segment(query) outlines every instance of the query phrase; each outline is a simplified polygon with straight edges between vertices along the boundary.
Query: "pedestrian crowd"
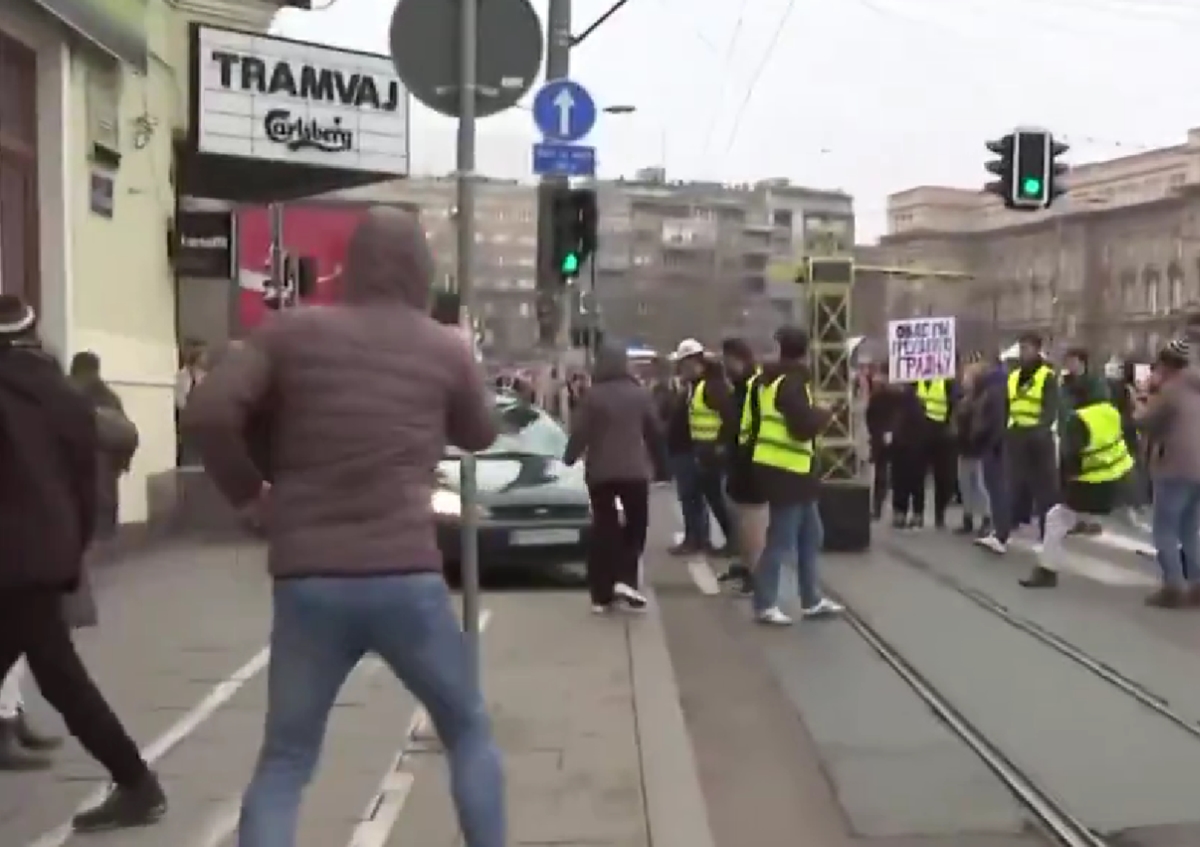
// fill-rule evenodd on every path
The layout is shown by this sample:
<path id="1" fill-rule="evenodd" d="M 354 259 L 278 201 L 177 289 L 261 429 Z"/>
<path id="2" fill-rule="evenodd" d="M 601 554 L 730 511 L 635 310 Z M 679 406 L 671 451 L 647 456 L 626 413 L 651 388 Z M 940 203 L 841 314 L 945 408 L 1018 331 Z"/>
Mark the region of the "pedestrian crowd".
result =
<path id="1" fill-rule="evenodd" d="M 1066 554 L 1064 541 L 1071 534 L 1099 534 L 1104 523 L 1140 524 L 1144 504 L 1149 503 L 1151 532 L 1163 585 L 1146 599 L 1152 607 L 1200 606 L 1200 430 L 1200 377 L 1194 344 L 1185 334 L 1162 347 L 1144 383 L 1136 380 L 1134 367 L 1112 361 L 1097 373 L 1085 348 L 1068 348 L 1057 367 L 1045 354 L 1041 338 L 1030 333 L 1019 340 L 1019 356 L 1008 362 L 975 354 L 967 357 L 955 377 L 889 385 L 886 366 L 871 370 L 866 416 L 873 467 L 873 507 L 878 520 L 890 498 L 892 527 L 899 530 L 922 529 L 927 517 L 926 488 L 931 480 L 933 527 L 946 529 L 947 509 L 955 499 L 962 503 L 962 523 L 954 530 L 997 556 L 1007 554 L 1013 532 L 1024 524 L 1036 528 L 1038 565 L 1020 583 L 1027 588 L 1054 588 Z"/>

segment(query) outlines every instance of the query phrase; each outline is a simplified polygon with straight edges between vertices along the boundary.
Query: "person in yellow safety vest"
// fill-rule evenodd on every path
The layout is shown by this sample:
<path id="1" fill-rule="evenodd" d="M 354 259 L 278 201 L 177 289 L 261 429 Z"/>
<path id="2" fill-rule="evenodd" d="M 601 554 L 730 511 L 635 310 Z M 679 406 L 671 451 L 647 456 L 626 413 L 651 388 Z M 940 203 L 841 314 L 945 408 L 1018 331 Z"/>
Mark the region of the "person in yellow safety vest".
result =
<path id="1" fill-rule="evenodd" d="M 1048 510 L 1039 562 L 1028 577 L 1019 582 L 1026 588 L 1050 588 L 1057 585 L 1057 574 L 1064 557 L 1064 541 L 1083 515 L 1096 517 L 1109 514 L 1121 501 L 1122 489 L 1135 465 L 1125 440 L 1120 413 L 1110 401 L 1098 398 L 1082 383 L 1076 382 L 1067 387 L 1074 410 L 1060 431 L 1063 472 L 1065 480 L 1061 501 Z"/>
<path id="2" fill-rule="evenodd" d="M 729 413 L 730 391 L 720 364 L 709 360 L 702 345 L 693 339 L 685 339 L 676 351 L 678 366 L 687 386 L 687 413 L 689 438 L 693 463 L 690 468 L 692 475 L 689 508 L 695 510 L 691 520 L 698 525 L 699 538 L 686 539 L 687 519 L 685 515 L 685 540 L 701 546 L 695 552 L 707 551 L 726 556 L 733 550 L 734 528 L 724 494 L 723 455 L 719 439 L 723 418 Z M 720 549 L 714 549 L 710 543 L 708 515 L 710 511 L 726 541 Z"/>
<path id="3" fill-rule="evenodd" d="M 765 365 L 756 382 L 762 388 L 749 394 L 743 408 L 742 442 L 753 445 L 751 453 L 752 471 L 757 488 L 768 506 L 765 546 L 754 571 L 753 603 L 756 620 L 764 624 L 789 625 L 793 620 L 780 609 L 780 576 L 786 559 L 795 556 L 802 613 L 806 618 L 840 612 L 841 607 L 821 595 L 817 567 L 824 532 L 818 504 L 820 481 L 816 466 L 816 438 L 830 422 L 831 412 L 813 404 L 807 362 L 809 350 L 808 334 L 798 327 L 782 327 L 775 336 L 779 351 L 778 361 Z M 751 403 L 757 396 L 760 419 L 755 427 Z"/>
<path id="4" fill-rule="evenodd" d="M 733 389 L 729 412 L 723 421 L 719 440 L 725 455 L 726 492 L 732 505 L 738 543 L 738 560 L 717 578 L 719 582 L 732 584 L 737 592 L 745 596 L 752 594 L 752 570 L 765 545 L 767 518 L 766 503 L 755 485 L 752 470 L 752 440 L 742 438 L 744 411 L 749 410 L 754 421 L 758 418 L 757 386 L 761 370 L 748 343 L 740 338 L 729 338 L 722 342 L 722 355 L 726 374 Z"/>
<path id="5" fill-rule="evenodd" d="M 1058 416 L 1060 382 L 1055 371 L 1044 358 L 1041 338 L 1035 334 L 1026 334 L 1019 340 L 1020 360 L 1008 376 L 1007 391 L 1009 413 L 1004 445 L 1004 472 L 994 484 L 995 491 L 990 491 L 993 516 L 993 532 L 974 541 L 997 555 L 1007 552 L 1007 542 L 1018 517 L 1024 517 L 1024 503 L 1030 503 L 1030 517 L 1038 520 L 1039 534 L 1044 536 L 1046 512 L 1057 502 L 1059 485 L 1058 460 L 1054 431 Z"/>
<path id="6" fill-rule="evenodd" d="M 919 482 L 914 490 L 913 512 L 909 522 L 909 527 L 920 528 L 924 525 L 925 501 L 925 481 L 932 472 L 934 491 L 934 525 L 941 530 L 945 525 L 945 513 L 954 495 L 956 471 L 954 442 L 951 425 L 958 394 L 957 384 L 953 379 L 936 378 L 918 381 L 914 387 L 924 413 L 924 436 L 918 452 L 921 461 L 917 470 Z"/>

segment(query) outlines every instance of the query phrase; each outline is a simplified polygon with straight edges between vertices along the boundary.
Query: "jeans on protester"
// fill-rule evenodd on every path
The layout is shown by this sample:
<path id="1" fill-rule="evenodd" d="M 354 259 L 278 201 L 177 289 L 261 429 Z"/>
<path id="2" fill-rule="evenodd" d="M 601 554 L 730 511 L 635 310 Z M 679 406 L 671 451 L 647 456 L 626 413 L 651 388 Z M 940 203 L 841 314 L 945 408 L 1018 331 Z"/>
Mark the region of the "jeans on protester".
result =
<path id="1" fill-rule="evenodd" d="M 817 501 L 798 503 L 773 503 L 769 505 L 766 544 L 755 570 L 753 606 L 757 614 L 778 606 L 782 572 L 785 562 L 794 555 L 797 569 L 797 585 L 802 607 L 810 610 L 822 600 L 816 563 L 823 543 L 823 527 Z"/>
<path id="2" fill-rule="evenodd" d="M 991 513 L 990 501 L 984 475 L 984 461 L 980 458 L 959 457 L 958 462 L 958 485 L 965 514 L 975 520 L 981 521 L 990 519 Z"/>
<path id="3" fill-rule="evenodd" d="M 994 536 L 1001 542 L 1007 542 L 1012 531 L 1012 512 L 1010 506 L 1010 491 L 1007 461 L 1003 447 L 997 447 L 986 452 L 982 458 L 982 468 L 984 483 L 989 499 Z"/>
<path id="4" fill-rule="evenodd" d="M 697 484 L 704 504 L 722 531 L 725 545 L 734 545 L 736 532 L 731 516 L 731 509 L 726 490 L 724 470 L 719 464 L 697 461 Z"/>
<path id="5" fill-rule="evenodd" d="M 1200 570 L 1193 565 L 1200 560 L 1200 483 L 1183 480 L 1160 479 L 1154 482 L 1152 513 L 1152 531 L 1157 560 L 1160 566 L 1165 585 L 1182 588 L 1186 582 L 1200 586 Z M 1190 567 L 1185 570 L 1185 560 Z"/>
<path id="6" fill-rule="evenodd" d="M 469 649 L 451 605 L 450 591 L 438 572 L 383 577 L 278 579 L 274 584 L 267 709 L 264 737 L 256 769 L 243 801 L 238 847 L 295 847 L 301 796 L 316 768 L 331 708 L 348 675 L 365 655 L 378 654 L 427 711 L 447 753 L 452 796 L 467 847 L 505 847 L 506 825 L 502 766 Z"/>
<path id="7" fill-rule="evenodd" d="M 675 484 L 677 496 L 680 504 L 684 528 L 684 543 L 703 548 L 710 540 L 710 523 L 704 496 L 700 486 L 698 461 L 692 453 L 670 455 L 668 459 L 668 467 Z"/>

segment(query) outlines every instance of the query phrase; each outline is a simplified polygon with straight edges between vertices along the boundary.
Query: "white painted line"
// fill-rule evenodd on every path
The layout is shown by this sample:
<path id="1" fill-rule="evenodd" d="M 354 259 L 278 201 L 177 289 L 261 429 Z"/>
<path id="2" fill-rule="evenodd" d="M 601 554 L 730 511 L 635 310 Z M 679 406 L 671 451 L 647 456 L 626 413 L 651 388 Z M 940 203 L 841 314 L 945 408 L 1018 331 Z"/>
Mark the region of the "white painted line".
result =
<path id="1" fill-rule="evenodd" d="M 403 810 L 414 783 L 414 777 L 404 770 L 413 742 L 423 736 L 429 727 L 429 716 L 423 707 L 418 707 L 414 712 L 408 726 L 403 743 L 391 765 L 383 777 L 376 793 L 366 807 L 362 819 L 355 827 L 347 847 L 384 847 Z M 483 635 L 491 619 L 491 610 L 482 609 L 479 618 L 479 631 Z"/>
<path id="2" fill-rule="evenodd" d="M 693 581 L 701 592 L 708 596 L 720 595 L 720 588 L 717 578 L 707 560 L 702 558 L 692 558 L 687 561 L 686 566 Z"/>
<path id="3" fill-rule="evenodd" d="M 1145 573 L 1107 561 L 1103 559 L 1074 550 L 1068 549 L 1064 557 L 1062 571 L 1109 586 L 1123 588 L 1145 588 L 1158 586 L 1159 581 Z M 1026 552 L 1035 553 L 1036 543 L 1021 539 L 1012 538 L 1009 545 Z"/>
<path id="4" fill-rule="evenodd" d="M 263 648 L 235 672 L 212 688 L 208 695 L 197 704 L 142 751 L 143 758 L 152 766 L 183 741 L 235 696 L 240 689 L 266 667 L 269 657 L 269 648 Z M 71 824 L 67 822 L 30 843 L 28 847 L 62 847 L 73 835 Z M 79 807 L 80 811 L 93 806 L 105 799 L 108 789 L 106 785 L 91 793 Z"/>
<path id="5" fill-rule="evenodd" d="M 1105 530 L 1100 535 L 1087 537 L 1086 540 L 1106 546 L 1119 551 L 1138 553 L 1145 556 L 1149 550 L 1149 555 L 1154 555 L 1154 549 L 1153 545 L 1126 535 Z"/>

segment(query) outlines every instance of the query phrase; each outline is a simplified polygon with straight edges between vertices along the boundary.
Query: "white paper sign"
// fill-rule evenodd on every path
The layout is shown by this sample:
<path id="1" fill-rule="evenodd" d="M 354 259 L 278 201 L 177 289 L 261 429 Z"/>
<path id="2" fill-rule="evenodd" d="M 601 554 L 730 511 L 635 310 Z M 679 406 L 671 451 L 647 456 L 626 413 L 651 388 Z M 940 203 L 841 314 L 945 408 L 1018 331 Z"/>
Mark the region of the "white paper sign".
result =
<path id="1" fill-rule="evenodd" d="M 889 381 L 901 383 L 910 383 L 924 380 L 955 377 L 956 331 L 955 317 L 930 317 L 888 321 L 888 345 Z"/>

